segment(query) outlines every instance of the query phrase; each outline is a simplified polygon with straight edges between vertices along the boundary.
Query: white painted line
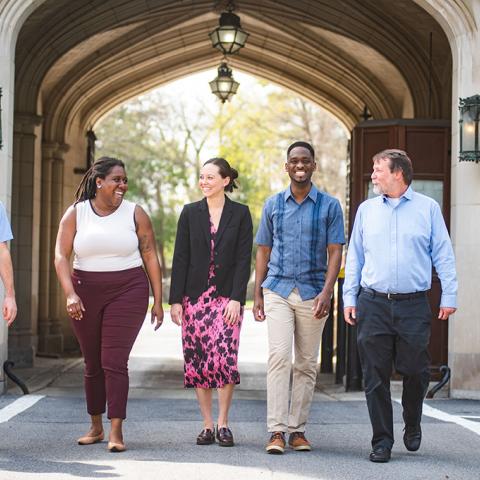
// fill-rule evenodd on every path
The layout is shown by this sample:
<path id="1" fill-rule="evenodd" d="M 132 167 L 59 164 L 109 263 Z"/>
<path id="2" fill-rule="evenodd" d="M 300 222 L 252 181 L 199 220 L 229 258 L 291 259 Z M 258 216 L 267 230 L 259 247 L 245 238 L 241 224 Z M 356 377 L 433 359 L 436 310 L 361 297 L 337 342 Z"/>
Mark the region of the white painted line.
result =
<path id="1" fill-rule="evenodd" d="M 468 415 L 459 415 L 463 418 L 470 419 L 480 419 L 480 416 Z"/>
<path id="2" fill-rule="evenodd" d="M 424 403 L 423 406 L 423 413 L 428 416 L 442 420 L 448 422 L 455 423 L 479 435 L 480 435 L 480 423 L 469 420 L 457 415 L 452 415 L 432 407 Z"/>
<path id="3" fill-rule="evenodd" d="M 454 423 L 467 429 L 479 435 L 480 435 L 480 423 L 472 421 L 457 415 L 452 415 L 430 406 L 424 402 L 423 405 L 423 414 L 430 417 L 435 418 L 442 421 L 450 423 Z M 394 399 L 397 403 L 401 404 L 401 399 Z"/>
<path id="4" fill-rule="evenodd" d="M 0 424 L 8 421 L 17 415 L 28 409 L 40 400 L 46 396 L 43 395 L 26 395 L 19 398 L 10 404 L 0 410 Z"/>

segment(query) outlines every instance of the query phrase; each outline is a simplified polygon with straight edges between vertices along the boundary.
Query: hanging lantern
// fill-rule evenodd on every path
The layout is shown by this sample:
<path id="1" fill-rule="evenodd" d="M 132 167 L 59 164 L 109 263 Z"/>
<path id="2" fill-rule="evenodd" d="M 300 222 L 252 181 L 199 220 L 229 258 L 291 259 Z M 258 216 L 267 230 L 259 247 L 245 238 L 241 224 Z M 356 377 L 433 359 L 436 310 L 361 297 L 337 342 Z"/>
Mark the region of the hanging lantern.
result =
<path id="1" fill-rule="evenodd" d="M 460 150 L 459 161 L 474 161 L 479 164 L 480 160 L 480 131 L 479 127 L 480 113 L 480 95 L 476 95 L 467 98 L 461 99 L 459 107 L 460 113 L 460 118 L 459 122 L 460 126 Z"/>
<path id="2" fill-rule="evenodd" d="M 234 54 L 240 50 L 240 48 L 244 47 L 249 34 L 242 29 L 240 23 L 240 17 L 235 14 L 231 11 L 221 13 L 219 21 L 219 26 L 209 34 L 212 44 L 212 46 L 221 50 L 224 55 Z"/>
<path id="3" fill-rule="evenodd" d="M 223 103 L 231 98 L 237 91 L 239 83 L 235 81 L 232 75 L 232 69 L 228 67 L 227 63 L 222 62 L 218 68 L 218 74 L 216 78 L 209 83 L 212 93 L 216 95 Z"/>

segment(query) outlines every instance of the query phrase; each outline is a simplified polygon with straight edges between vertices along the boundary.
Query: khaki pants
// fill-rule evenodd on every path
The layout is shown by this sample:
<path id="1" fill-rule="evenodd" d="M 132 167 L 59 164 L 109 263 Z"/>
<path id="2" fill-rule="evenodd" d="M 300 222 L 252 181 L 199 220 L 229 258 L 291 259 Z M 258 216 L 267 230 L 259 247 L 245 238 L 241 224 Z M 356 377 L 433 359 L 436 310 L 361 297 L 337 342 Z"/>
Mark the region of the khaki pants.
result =
<path id="1" fill-rule="evenodd" d="M 269 356 L 267 378 L 267 426 L 269 432 L 279 431 L 284 432 L 304 432 L 313 396 L 315 385 L 320 341 L 324 325 L 327 317 L 319 319 L 314 318 L 312 313 L 313 299 L 305 301 L 302 300 L 297 289 L 294 289 L 287 299 L 284 298 L 270 290 L 264 288 L 264 306 L 268 328 Z M 292 342 L 295 348 L 295 357 L 293 367 L 293 378 L 291 398 L 289 392 L 292 363 Z"/>

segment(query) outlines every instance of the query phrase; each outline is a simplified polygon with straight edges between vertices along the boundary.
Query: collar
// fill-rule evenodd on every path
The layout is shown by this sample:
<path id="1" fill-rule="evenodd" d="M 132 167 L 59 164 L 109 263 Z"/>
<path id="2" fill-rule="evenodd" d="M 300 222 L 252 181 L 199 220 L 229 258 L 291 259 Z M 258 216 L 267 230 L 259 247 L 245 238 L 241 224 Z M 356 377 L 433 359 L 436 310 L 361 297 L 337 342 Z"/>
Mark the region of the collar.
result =
<path id="1" fill-rule="evenodd" d="M 414 192 L 410 184 L 405 192 L 401 195 L 400 200 L 403 198 L 404 198 L 407 200 L 412 200 L 413 194 Z M 390 198 L 385 195 L 382 195 L 381 197 L 384 203 L 387 202 L 388 198 Z"/>
<path id="2" fill-rule="evenodd" d="M 308 197 L 315 203 L 316 203 L 318 195 L 320 195 L 320 193 L 313 183 L 311 183 L 311 187 L 309 193 L 308 193 L 306 198 Z M 283 192 L 284 201 L 287 202 L 289 198 L 292 198 L 292 200 L 295 200 L 292 194 L 291 190 L 291 186 L 290 186 Z"/>

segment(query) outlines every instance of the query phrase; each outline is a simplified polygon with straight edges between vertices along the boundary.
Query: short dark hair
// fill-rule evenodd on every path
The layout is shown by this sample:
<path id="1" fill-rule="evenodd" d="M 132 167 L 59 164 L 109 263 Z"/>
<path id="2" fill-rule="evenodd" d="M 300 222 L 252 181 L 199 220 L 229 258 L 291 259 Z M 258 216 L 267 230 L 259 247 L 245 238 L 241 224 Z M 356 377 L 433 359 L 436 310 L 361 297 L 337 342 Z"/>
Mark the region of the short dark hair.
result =
<path id="1" fill-rule="evenodd" d="M 212 164 L 218 167 L 220 174 L 222 178 L 230 178 L 229 184 L 224 187 L 224 191 L 228 192 L 232 192 L 234 188 L 239 188 L 234 180 L 238 178 L 238 173 L 236 169 L 232 168 L 226 159 L 219 157 L 215 157 L 208 160 L 204 163 L 204 166 L 208 164 Z"/>
<path id="2" fill-rule="evenodd" d="M 373 160 L 374 163 L 380 160 L 385 159 L 389 159 L 389 167 L 391 172 L 397 171 L 401 171 L 404 181 L 406 185 L 410 185 L 413 179 L 413 169 L 411 160 L 406 152 L 402 150 L 398 149 L 386 149 L 374 155 Z"/>
<path id="3" fill-rule="evenodd" d="M 75 193 L 75 204 L 95 197 L 96 191 L 96 179 L 100 178 L 104 179 L 116 165 L 125 169 L 125 165 L 124 162 L 118 159 L 104 156 L 98 159 L 87 171 L 84 175 Z"/>
<path id="4" fill-rule="evenodd" d="M 287 157 L 288 157 L 292 149 L 293 149 L 297 147 L 302 147 L 310 151 L 312 158 L 315 158 L 315 153 L 314 149 L 311 144 L 308 143 L 303 141 L 296 141 L 289 146 L 287 150 Z"/>

